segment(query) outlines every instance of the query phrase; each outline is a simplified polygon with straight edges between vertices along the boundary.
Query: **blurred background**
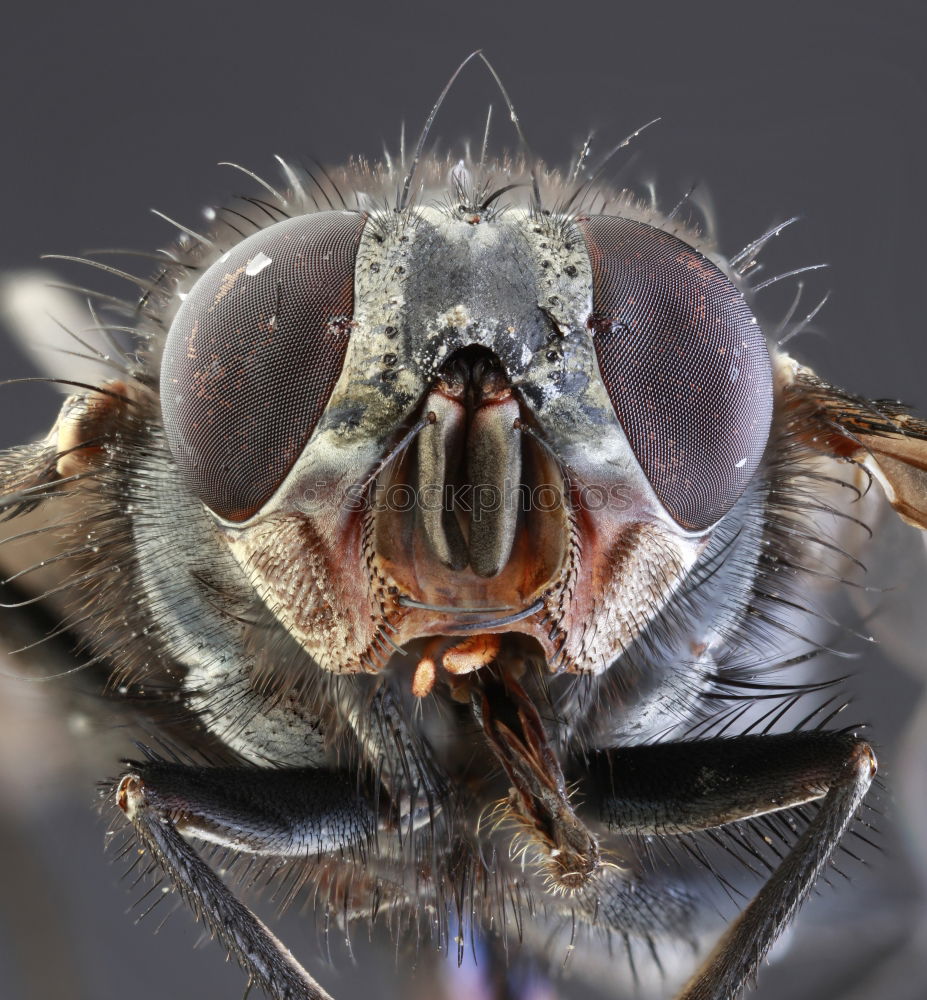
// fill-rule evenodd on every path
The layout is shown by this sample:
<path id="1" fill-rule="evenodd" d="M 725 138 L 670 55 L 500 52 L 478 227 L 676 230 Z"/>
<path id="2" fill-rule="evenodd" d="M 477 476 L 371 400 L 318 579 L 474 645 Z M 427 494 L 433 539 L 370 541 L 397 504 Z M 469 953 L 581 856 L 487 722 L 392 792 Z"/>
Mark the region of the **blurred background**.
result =
<path id="1" fill-rule="evenodd" d="M 108 3 L 19 5 L 6 13 L 0 43 L 0 188 L 3 192 L 0 274 L 34 268 L 43 252 L 71 254 L 102 246 L 148 249 L 167 244 L 172 228 L 148 212 L 151 205 L 197 229 L 203 208 L 243 189 L 245 180 L 215 162 L 234 160 L 276 181 L 272 154 L 303 155 L 334 164 L 355 153 L 377 158 L 384 141 L 395 151 L 402 120 L 414 136 L 441 87 L 466 53 L 482 46 L 505 81 L 534 152 L 553 164 L 568 164 L 591 128 L 600 153 L 653 117 L 663 118 L 636 143 L 623 180 L 653 181 L 663 207 L 670 208 L 695 182 L 701 199 L 713 205 L 720 247 L 729 256 L 778 221 L 801 215 L 764 257 L 769 274 L 823 261 L 831 267 L 806 277 L 807 308 L 831 291 L 815 329 L 792 344 L 793 353 L 830 381 L 868 396 L 900 398 L 927 411 L 927 292 L 923 248 L 927 234 L 927 20 L 921 3 L 583 3 L 370 3 Z M 185 915 L 169 920 L 156 938 L 124 915 L 133 898 L 101 850 L 105 825 L 94 812 L 93 780 L 115 770 L 115 756 L 96 757 L 80 738 L 80 716 L 58 714 L 55 690 L 0 678 L 0 995 L 15 1000 L 146 1000 L 164 995 L 237 997 L 244 980 L 213 948 L 191 949 L 197 933 Z M 761 982 L 761 997 L 920 998 L 927 990 L 921 886 L 927 726 L 921 700 L 924 649 L 922 547 L 915 536 L 887 529 L 879 578 L 890 589 L 879 609 L 881 649 L 851 663 L 859 715 L 872 722 L 887 774 L 883 853 L 834 892 L 825 888 Z M 453 90 L 432 134 L 441 150 L 481 133 L 486 104 L 500 101 L 487 74 L 474 63 Z M 35 385 L 0 392 L 0 447 L 22 442 L 47 429 L 56 411 L 57 393 Z M 340 1000 L 370 992 L 370 967 L 362 941 L 356 968 L 314 969 Z M 0 348 L 6 377 L 33 374 L 32 361 L 5 335 Z M 761 301 L 762 314 L 774 322 L 785 312 L 795 287 L 784 282 Z M 389 955 L 376 981 L 377 997 L 406 996 Z M 291 915 L 280 931 L 297 952 L 304 925 Z M 504 114 L 496 114 L 495 146 L 514 145 Z"/>

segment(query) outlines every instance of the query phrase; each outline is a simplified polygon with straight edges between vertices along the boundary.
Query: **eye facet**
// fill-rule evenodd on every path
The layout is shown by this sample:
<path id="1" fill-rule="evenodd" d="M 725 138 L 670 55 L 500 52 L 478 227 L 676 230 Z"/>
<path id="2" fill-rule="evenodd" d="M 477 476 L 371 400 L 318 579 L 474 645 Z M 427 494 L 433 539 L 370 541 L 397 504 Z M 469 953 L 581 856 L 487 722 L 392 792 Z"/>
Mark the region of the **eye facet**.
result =
<path id="1" fill-rule="evenodd" d="M 275 491 L 305 446 L 329 400 L 343 366 L 354 307 L 354 274 L 357 251 L 366 216 L 356 213 L 331 211 L 297 217 L 274 225 L 243 240 L 202 274 L 176 315 L 167 338 L 161 366 L 161 407 L 168 443 L 178 467 L 190 490 L 218 516 L 237 523 L 257 513 Z"/>
<path id="2" fill-rule="evenodd" d="M 682 240 L 657 228 L 630 219 L 600 215 L 578 219 L 591 263 L 593 283 L 593 314 L 591 321 L 599 370 L 614 409 L 636 457 L 661 503 L 682 528 L 703 531 L 718 521 L 741 496 L 759 464 L 768 439 L 772 410 L 772 369 L 766 342 L 741 293 L 717 266 Z"/>

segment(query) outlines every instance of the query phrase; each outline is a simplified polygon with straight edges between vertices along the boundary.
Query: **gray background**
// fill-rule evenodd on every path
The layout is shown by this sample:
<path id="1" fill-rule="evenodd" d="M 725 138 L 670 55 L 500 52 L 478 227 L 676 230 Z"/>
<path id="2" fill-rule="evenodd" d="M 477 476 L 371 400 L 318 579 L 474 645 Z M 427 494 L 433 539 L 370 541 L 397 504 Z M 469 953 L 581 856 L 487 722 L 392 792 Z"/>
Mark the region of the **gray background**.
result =
<path id="1" fill-rule="evenodd" d="M 377 157 L 384 139 L 395 147 L 402 118 L 413 135 L 455 65 L 472 49 L 483 46 L 505 80 L 535 152 L 554 163 L 567 162 L 590 127 L 598 130 L 600 150 L 658 114 L 664 120 L 641 139 L 631 177 L 654 180 L 668 207 L 696 180 L 716 205 L 721 247 L 730 254 L 778 220 L 800 213 L 805 220 L 784 234 L 768 256 L 769 273 L 824 260 L 832 269 L 808 278 L 808 305 L 830 288 L 833 295 L 818 323 L 825 334 L 801 338 L 794 351 L 830 380 L 868 395 L 900 397 L 927 410 L 924 384 L 927 122 L 924 15 L 918 3 L 559 4 L 357 3 L 318 5 L 290 3 L 19 5 L 5 16 L 0 43 L 0 189 L 3 193 L 0 272 L 32 266 L 42 252 L 76 253 L 91 246 L 154 247 L 166 243 L 171 229 L 146 211 L 153 205 L 195 227 L 202 207 L 244 187 L 218 160 L 234 160 L 271 176 L 273 153 L 304 154 L 334 163 L 355 152 Z M 0 829 L 5 879 L 0 885 L 0 994 L 15 998 L 82 997 L 238 996 L 242 980 L 212 948 L 190 951 L 196 933 L 183 916 L 171 921 L 156 939 L 121 915 L 129 899 L 100 853 L 102 826 L 91 813 L 92 785 L 84 770 L 58 767 L 77 752 L 42 709 L 45 693 L 8 690 L 1 787 L 7 798 Z M 485 73 L 473 65 L 452 94 L 434 132 L 445 145 L 480 132 L 485 105 L 499 100 Z M 892 666 L 866 667 L 860 700 L 887 732 L 899 732 L 917 688 Z M 55 409 L 53 393 L 37 388 L 0 392 L 0 444 L 24 440 L 47 426 Z M 907 877 L 891 838 L 882 875 L 859 877 L 856 896 L 887 899 Z M 3 340 L 4 370 L 13 376 L 30 370 L 16 348 Z M 784 973 L 774 968 L 765 996 L 798 995 Z M 764 303 L 773 318 L 782 312 L 793 289 L 777 289 Z M 363 969 L 344 979 L 338 998 L 350 997 L 364 979 Z M 909 989 L 925 971 L 915 964 L 899 975 Z M 815 964 L 812 957 L 793 974 L 803 982 Z M 504 115 L 496 115 L 496 140 L 503 141 Z M 837 985 L 833 996 L 867 996 Z M 841 944 L 832 960 L 849 957 Z"/>

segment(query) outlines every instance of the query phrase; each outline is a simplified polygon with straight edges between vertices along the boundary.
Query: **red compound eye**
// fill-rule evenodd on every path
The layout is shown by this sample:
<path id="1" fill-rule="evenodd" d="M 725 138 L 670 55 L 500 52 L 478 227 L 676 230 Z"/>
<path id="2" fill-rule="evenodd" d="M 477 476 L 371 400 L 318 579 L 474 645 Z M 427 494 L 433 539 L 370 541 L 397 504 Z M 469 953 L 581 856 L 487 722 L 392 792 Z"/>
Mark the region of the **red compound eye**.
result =
<path id="1" fill-rule="evenodd" d="M 771 363 L 764 337 L 743 296 L 718 267 L 683 241 L 655 227 L 624 218 L 600 215 L 578 220 L 592 265 L 594 341 L 600 374 L 615 411 L 637 459 L 661 503 L 682 527 L 699 532 L 716 523 L 739 499 L 756 470 L 766 447 L 772 414 L 773 389 Z"/>
<path id="2" fill-rule="evenodd" d="M 306 444 L 324 410 L 342 370 L 353 318 L 355 261 L 366 216 L 333 210 L 282 221 L 243 240 L 202 274 L 178 312 L 167 337 L 161 368 L 161 407 L 170 450 L 189 489 L 217 515 L 231 521 L 243 521 L 261 509 L 282 482 Z"/>

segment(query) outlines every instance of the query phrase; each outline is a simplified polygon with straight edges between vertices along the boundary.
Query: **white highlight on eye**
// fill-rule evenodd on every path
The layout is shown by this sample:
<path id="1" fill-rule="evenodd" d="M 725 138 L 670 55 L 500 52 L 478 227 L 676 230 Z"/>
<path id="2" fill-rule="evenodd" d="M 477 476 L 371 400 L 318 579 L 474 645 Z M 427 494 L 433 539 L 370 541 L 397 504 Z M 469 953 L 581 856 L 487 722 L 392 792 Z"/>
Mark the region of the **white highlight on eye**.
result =
<path id="1" fill-rule="evenodd" d="M 743 468 L 746 464 L 748 458 L 744 457 L 735 464 L 735 468 Z"/>
<path id="2" fill-rule="evenodd" d="M 246 275 L 251 276 L 257 275 L 272 263 L 272 259 L 263 252 L 260 252 L 249 260 L 246 266 L 245 271 Z"/>

